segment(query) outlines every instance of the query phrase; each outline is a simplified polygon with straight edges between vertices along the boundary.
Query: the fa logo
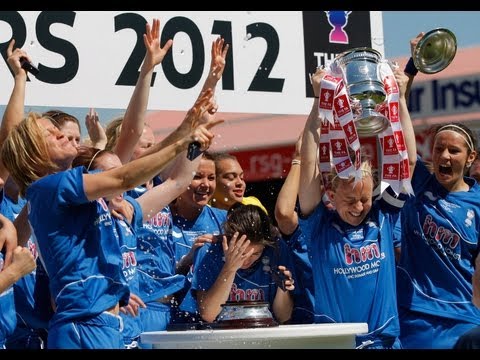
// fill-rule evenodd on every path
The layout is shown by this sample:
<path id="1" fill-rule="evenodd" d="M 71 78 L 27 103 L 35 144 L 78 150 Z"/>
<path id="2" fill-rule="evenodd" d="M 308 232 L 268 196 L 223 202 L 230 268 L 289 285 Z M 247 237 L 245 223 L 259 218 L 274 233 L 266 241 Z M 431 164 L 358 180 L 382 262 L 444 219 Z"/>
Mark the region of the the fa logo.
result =
<path id="1" fill-rule="evenodd" d="M 329 43 L 349 44 L 349 39 L 348 34 L 344 31 L 344 27 L 348 24 L 348 17 L 352 11 L 325 11 L 328 21 L 332 28 L 329 35 Z"/>

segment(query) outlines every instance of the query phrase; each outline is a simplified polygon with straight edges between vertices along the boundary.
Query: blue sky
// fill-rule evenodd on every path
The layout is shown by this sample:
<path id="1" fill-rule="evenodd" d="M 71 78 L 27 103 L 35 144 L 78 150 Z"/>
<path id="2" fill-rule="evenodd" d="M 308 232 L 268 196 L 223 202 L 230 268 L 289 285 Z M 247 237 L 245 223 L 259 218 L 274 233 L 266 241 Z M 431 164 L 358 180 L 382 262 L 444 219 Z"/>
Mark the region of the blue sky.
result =
<path id="1" fill-rule="evenodd" d="M 383 11 L 382 15 L 383 21 L 385 58 L 393 58 L 410 54 L 409 41 L 422 31 L 428 31 L 440 27 L 447 28 L 455 34 L 458 48 L 476 46 L 480 46 L 480 39 L 478 30 L 480 27 L 480 11 Z"/>

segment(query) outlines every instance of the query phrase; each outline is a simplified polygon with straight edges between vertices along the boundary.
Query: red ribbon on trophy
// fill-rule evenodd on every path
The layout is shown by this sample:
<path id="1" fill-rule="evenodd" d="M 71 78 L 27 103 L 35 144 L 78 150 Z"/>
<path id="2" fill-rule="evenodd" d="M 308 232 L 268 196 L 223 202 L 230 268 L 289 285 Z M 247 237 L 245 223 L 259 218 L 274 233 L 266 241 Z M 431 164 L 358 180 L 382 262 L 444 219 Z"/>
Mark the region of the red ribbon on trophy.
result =
<path id="1" fill-rule="evenodd" d="M 320 146 L 320 171 L 323 173 L 331 170 L 332 165 L 335 167 L 337 175 L 341 178 L 347 178 L 354 176 L 356 181 L 361 180 L 360 165 L 360 144 L 358 134 L 354 122 L 354 116 L 351 107 L 350 101 L 343 79 L 327 74 L 322 80 L 320 89 L 319 104 L 319 112 L 322 122 L 319 148 Z M 355 152 L 353 164 L 350 155 L 349 148 Z"/>
<path id="2" fill-rule="evenodd" d="M 403 132 L 400 120 L 399 109 L 399 89 L 397 84 L 391 67 L 387 60 L 383 60 L 379 65 L 379 73 L 384 85 L 387 96 L 385 104 L 377 110 L 388 118 L 391 126 L 378 136 L 382 151 L 382 157 L 381 162 L 382 166 L 381 187 L 382 192 L 389 184 L 397 195 L 402 191 L 413 195 L 413 190 L 410 180 L 410 171 L 408 155 Z"/>
<path id="3" fill-rule="evenodd" d="M 326 185 L 324 174 L 330 172 L 333 164 L 339 177 L 344 179 L 354 176 L 357 183 L 361 178 L 361 154 L 359 137 L 355 124 L 355 119 L 351 104 L 350 98 L 343 80 L 327 68 L 327 73 L 321 81 L 319 100 L 319 116 L 321 120 L 319 147 L 319 166 Z M 388 61 L 384 60 L 379 64 L 379 71 L 387 96 L 386 101 L 378 107 L 377 111 L 389 119 L 390 126 L 378 136 L 382 150 L 382 155 L 380 159 L 381 169 L 381 193 L 390 185 L 397 195 L 403 188 L 405 192 L 413 194 L 409 178 L 410 171 L 407 151 L 399 116 L 399 90 L 393 73 Z M 350 151 L 354 152 L 354 163 L 352 163 Z"/>

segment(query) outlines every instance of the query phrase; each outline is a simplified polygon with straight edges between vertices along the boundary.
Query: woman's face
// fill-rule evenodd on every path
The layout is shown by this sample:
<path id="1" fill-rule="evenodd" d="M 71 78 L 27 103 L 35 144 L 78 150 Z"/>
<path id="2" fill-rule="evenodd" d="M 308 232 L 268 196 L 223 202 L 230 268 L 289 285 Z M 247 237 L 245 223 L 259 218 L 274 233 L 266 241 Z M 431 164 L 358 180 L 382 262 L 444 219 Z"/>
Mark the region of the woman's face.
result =
<path id="1" fill-rule="evenodd" d="M 224 159 L 218 162 L 217 175 L 217 192 L 215 195 L 216 200 L 221 204 L 228 208 L 237 202 L 241 202 L 244 196 L 246 185 L 244 178 L 244 172 L 237 160 L 231 159 Z"/>
<path id="2" fill-rule="evenodd" d="M 432 154 L 433 171 L 438 182 L 449 191 L 456 191 L 464 183 L 463 179 L 465 167 L 467 162 L 473 162 L 475 158 L 475 152 L 468 153 L 468 147 L 464 136 L 456 131 L 444 130 L 439 133 L 435 136 Z"/>
<path id="3" fill-rule="evenodd" d="M 249 246 L 248 246 L 244 253 L 248 253 L 253 248 L 253 252 L 251 256 L 245 259 L 240 269 L 247 269 L 251 267 L 262 255 L 265 246 L 261 244 L 253 244 Z"/>
<path id="4" fill-rule="evenodd" d="M 39 125 L 44 131 L 44 136 L 48 147 L 48 151 L 51 161 L 58 165 L 62 169 L 67 169 L 71 167 L 71 163 L 77 154 L 77 149 L 59 129 L 53 125 L 53 124 L 49 119 L 45 118 L 41 118 L 37 120 Z"/>
<path id="5" fill-rule="evenodd" d="M 213 160 L 208 160 L 202 158 L 195 174 L 188 188 L 177 200 L 177 202 L 188 204 L 191 207 L 200 209 L 207 205 L 212 197 L 216 187 L 215 164 Z"/>
<path id="6" fill-rule="evenodd" d="M 73 121 L 66 121 L 60 129 L 72 144 L 74 147 L 78 147 L 80 143 L 81 139 L 80 134 L 80 130 L 77 124 Z"/>
<path id="7" fill-rule="evenodd" d="M 370 176 L 365 177 L 354 186 L 354 182 L 352 181 L 341 179 L 336 189 L 334 190 L 329 190 L 329 195 L 336 210 L 343 221 L 353 226 L 357 226 L 360 225 L 367 215 L 371 208 L 372 204 L 373 180 Z"/>

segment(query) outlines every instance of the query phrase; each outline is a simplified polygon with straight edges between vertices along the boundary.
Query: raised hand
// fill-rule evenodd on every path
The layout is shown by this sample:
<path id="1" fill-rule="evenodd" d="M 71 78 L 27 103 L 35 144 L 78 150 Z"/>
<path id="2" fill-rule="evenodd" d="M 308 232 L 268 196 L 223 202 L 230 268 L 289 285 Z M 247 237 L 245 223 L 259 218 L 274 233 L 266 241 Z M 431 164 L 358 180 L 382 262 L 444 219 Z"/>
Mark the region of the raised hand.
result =
<path id="1" fill-rule="evenodd" d="M 160 23 L 159 19 L 153 19 L 152 26 L 148 22 L 146 25 L 146 32 L 143 36 L 144 42 L 147 52 L 144 63 L 148 68 L 152 68 L 162 62 L 166 54 L 172 46 L 174 40 L 170 39 L 166 42 L 163 48 L 160 45 Z"/>
<path id="2" fill-rule="evenodd" d="M 409 78 L 405 73 L 404 71 L 398 68 L 394 70 L 394 74 L 397 84 L 399 88 L 399 93 L 400 97 L 405 97 L 409 80 Z"/>
<path id="3" fill-rule="evenodd" d="M 414 38 L 410 40 L 410 45 L 411 53 L 412 57 L 413 57 L 415 49 L 418 43 L 425 34 L 425 32 L 421 32 Z"/>
<path id="4" fill-rule="evenodd" d="M 207 112 L 213 114 L 216 109 L 212 101 L 213 93 L 211 89 L 208 89 L 202 93 L 193 106 L 188 112 L 184 120 L 184 124 L 190 123 L 191 131 L 190 135 L 193 142 L 200 142 L 202 151 L 208 149 L 214 136 L 209 130 L 219 124 L 225 122 L 222 119 L 208 118 L 206 123 L 204 118 L 201 117 Z"/>
<path id="5" fill-rule="evenodd" d="M 206 124 L 210 123 L 215 120 L 217 109 L 218 111 L 218 105 L 214 96 L 209 101 L 208 111 L 203 111 L 200 117 L 199 118 L 199 124 Z"/>
<path id="6" fill-rule="evenodd" d="M 98 113 L 91 107 L 85 118 L 85 123 L 89 136 L 91 142 L 91 146 L 100 149 L 104 149 L 107 143 L 107 138 L 105 130 L 99 120 Z"/>
<path id="7" fill-rule="evenodd" d="M 27 52 L 19 48 L 13 50 L 14 45 L 16 40 L 12 39 L 9 44 L 7 50 L 7 62 L 16 77 L 19 74 L 25 74 L 28 72 L 22 68 L 20 60 L 24 56 L 28 61 L 32 61 L 31 57 L 29 56 Z"/>
<path id="8" fill-rule="evenodd" d="M 229 48 L 229 44 L 225 44 L 223 38 L 219 37 L 214 41 L 212 42 L 211 55 L 210 75 L 214 77 L 218 81 L 221 77 L 225 68 L 226 62 L 226 55 Z"/>
<path id="9" fill-rule="evenodd" d="M 320 67 L 319 66 L 316 70 L 316 71 L 312 76 L 311 78 L 312 82 L 312 86 L 314 93 L 315 96 L 318 97 L 320 92 L 320 87 L 321 81 L 326 74 L 326 70 Z"/>
<path id="10" fill-rule="evenodd" d="M 229 242 L 226 236 L 223 236 L 223 240 L 222 245 L 224 253 L 225 259 L 225 267 L 228 267 L 232 270 L 236 271 L 241 268 L 245 260 L 249 258 L 253 253 L 255 249 L 253 248 L 246 252 L 246 251 L 250 244 L 250 240 L 247 239 L 245 234 L 239 237 L 239 233 L 235 232 Z"/>

